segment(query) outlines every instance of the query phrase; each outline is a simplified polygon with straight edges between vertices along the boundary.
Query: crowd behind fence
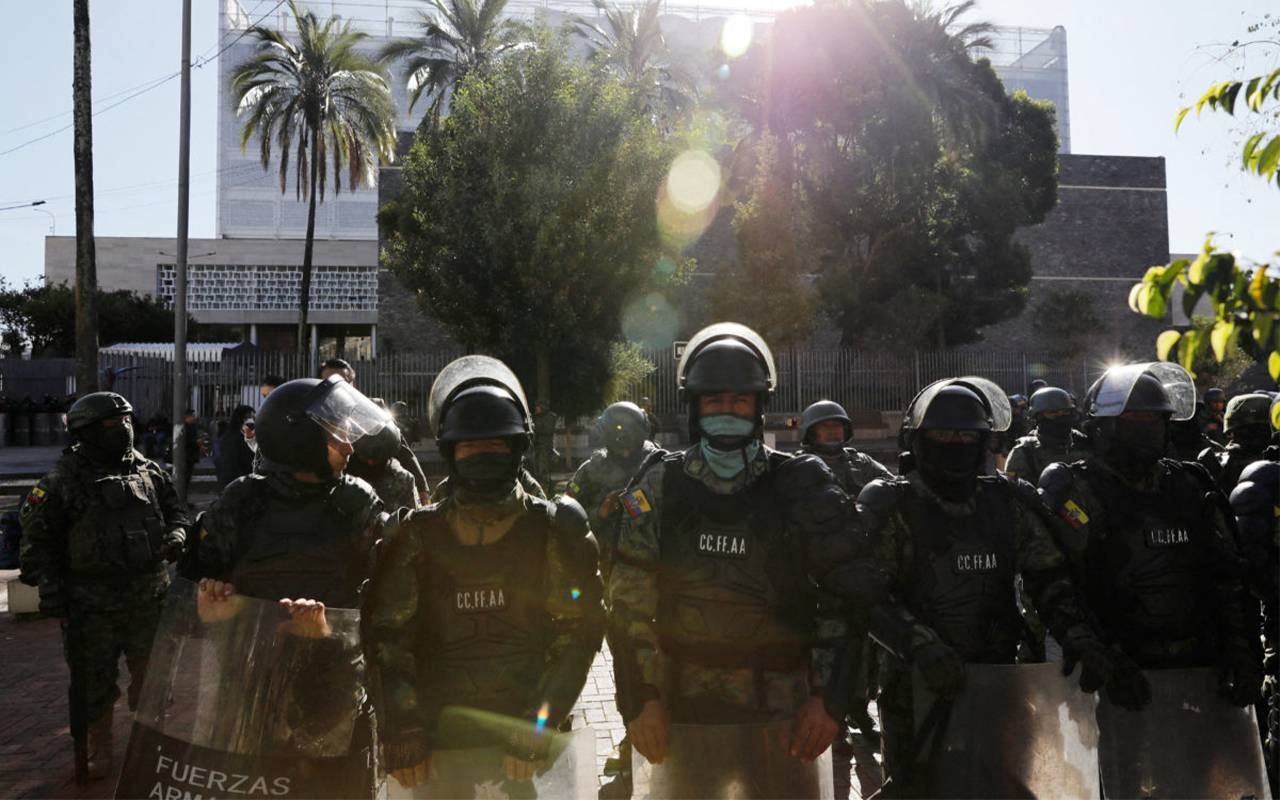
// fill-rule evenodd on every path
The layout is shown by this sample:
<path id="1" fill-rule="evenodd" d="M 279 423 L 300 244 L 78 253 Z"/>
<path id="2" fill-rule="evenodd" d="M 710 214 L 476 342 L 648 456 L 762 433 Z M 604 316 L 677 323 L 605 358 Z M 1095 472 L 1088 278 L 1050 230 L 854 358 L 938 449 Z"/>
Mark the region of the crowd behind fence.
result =
<path id="1" fill-rule="evenodd" d="M 836 400 L 852 411 L 901 411 L 919 389 L 938 378 L 977 374 L 995 381 L 1010 393 L 1025 392 L 1030 381 L 1039 378 L 1080 395 L 1105 367 L 1101 360 L 1009 351 L 940 351 L 872 352 L 850 349 L 789 349 L 776 352 L 778 382 L 769 411 L 784 414 L 798 413 L 809 403 L 823 398 Z M 238 404 L 260 405 L 259 385 L 269 374 L 289 378 L 315 374 L 314 366 L 294 353 L 259 352 L 233 355 L 229 352 L 220 361 L 188 363 L 187 377 L 191 395 L 186 404 L 205 418 L 224 416 Z M 391 353 L 353 363 L 359 388 L 370 396 L 408 403 L 411 416 L 424 417 L 431 385 L 438 371 L 461 352 Z M 168 417 L 172 408 L 173 363 L 162 356 L 103 354 L 100 365 L 104 386 L 127 396 L 143 420 L 157 414 Z M 40 405 L 46 397 L 60 399 L 75 392 L 74 363 L 71 359 L 0 359 L 0 394 L 15 404 L 27 398 Z M 648 377 L 628 391 L 628 399 L 650 398 L 651 409 L 663 419 L 673 420 L 679 412 L 673 348 L 644 351 L 654 368 Z"/>

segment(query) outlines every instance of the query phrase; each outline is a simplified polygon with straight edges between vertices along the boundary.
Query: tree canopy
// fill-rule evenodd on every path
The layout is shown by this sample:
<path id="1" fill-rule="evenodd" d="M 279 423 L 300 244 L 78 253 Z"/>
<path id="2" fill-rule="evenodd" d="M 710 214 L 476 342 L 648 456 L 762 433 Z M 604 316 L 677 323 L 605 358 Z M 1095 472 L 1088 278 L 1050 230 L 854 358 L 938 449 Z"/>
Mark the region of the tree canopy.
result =
<path id="1" fill-rule="evenodd" d="M 504 358 L 527 376 L 536 368 L 538 394 L 552 400 L 560 413 L 585 413 L 597 408 L 610 371 L 610 346 L 619 339 L 622 310 L 653 280 L 662 256 L 654 202 L 672 155 L 634 91 L 570 59 L 556 40 L 543 33 L 536 46 L 469 73 L 454 96 L 449 115 L 437 128 L 421 129 L 404 165 L 404 188 L 391 223 L 386 259 L 407 287 L 417 292 L 424 307 L 465 346 Z"/>
<path id="2" fill-rule="evenodd" d="M 810 220 L 817 249 L 820 297 L 847 345 L 948 346 L 978 340 L 983 327 L 1017 315 L 1025 305 L 1031 270 L 1029 251 L 1013 239 L 1017 228 L 1041 222 L 1056 202 L 1057 143 L 1052 107 L 1019 94 L 1009 96 L 987 61 L 971 58 L 988 27 L 980 24 L 961 26 L 957 19 L 971 3 L 937 14 L 913 9 L 901 2 L 821 2 L 778 15 L 771 38 L 755 47 L 732 70 L 726 89 L 734 105 L 757 134 L 770 133 L 780 141 L 780 164 L 792 173 L 794 202 Z"/>
<path id="3" fill-rule="evenodd" d="M 66 284 L 38 284 L 19 289 L 0 287 L 0 340 L 9 353 L 19 353 L 29 344 L 35 357 L 72 357 L 75 352 L 75 306 L 73 289 Z M 174 312 L 148 297 L 127 291 L 97 292 L 100 347 L 123 342 L 144 342 L 171 341 L 174 329 Z M 189 319 L 188 327 L 193 333 L 193 340 L 199 341 L 197 325 Z"/>

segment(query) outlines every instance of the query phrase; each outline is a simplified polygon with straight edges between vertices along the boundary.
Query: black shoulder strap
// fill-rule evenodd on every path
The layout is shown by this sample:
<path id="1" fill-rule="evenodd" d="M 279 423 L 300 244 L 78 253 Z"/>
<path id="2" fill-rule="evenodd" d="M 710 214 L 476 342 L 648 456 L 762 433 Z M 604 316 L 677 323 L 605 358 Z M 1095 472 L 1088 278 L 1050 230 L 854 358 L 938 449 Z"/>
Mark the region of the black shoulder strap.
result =
<path id="1" fill-rule="evenodd" d="M 659 462 L 677 462 L 683 460 L 683 451 L 667 451 L 661 448 L 654 448 L 644 459 L 626 486 L 624 491 L 633 489 L 637 486 L 646 472 Z"/>

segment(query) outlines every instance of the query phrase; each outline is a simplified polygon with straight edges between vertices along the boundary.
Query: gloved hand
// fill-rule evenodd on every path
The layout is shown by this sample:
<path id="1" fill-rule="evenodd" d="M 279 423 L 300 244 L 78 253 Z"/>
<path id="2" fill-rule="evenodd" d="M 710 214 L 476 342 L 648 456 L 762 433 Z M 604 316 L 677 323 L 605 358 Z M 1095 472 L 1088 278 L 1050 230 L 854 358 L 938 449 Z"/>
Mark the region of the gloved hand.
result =
<path id="1" fill-rule="evenodd" d="M 1220 692 L 1236 706 L 1245 707 L 1256 703 L 1260 699 L 1264 675 L 1259 658 L 1245 642 L 1236 642 L 1225 647 L 1218 667 Z"/>
<path id="2" fill-rule="evenodd" d="M 164 537 L 158 551 L 159 558 L 170 563 L 176 563 L 184 553 L 186 536 L 184 529 L 177 528 L 168 532 Z"/>
<path id="3" fill-rule="evenodd" d="M 912 652 L 912 662 L 920 671 L 925 684 L 930 690 L 941 696 L 951 696 L 958 693 L 963 687 L 965 679 L 964 663 L 953 648 L 941 641 L 934 641 L 919 646 Z"/>
<path id="4" fill-rule="evenodd" d="M 1090 631 L 1073 629 L 1066 636 L 1063 646 L 1064 659 L 1062 670 L 1063 675 L 1070 675 L 1077 664 L 1081 665 L 1079 684 L 1082 691 L 1089 693 L 1097 691 L 1110 681 L 1115 670 L 1115 665 L 1112 653 Z"/>
<path id="5" fill-rule="evenodd" d="M 1126 654 L 1118 648 L 1112 648 L 1113 669 L 1111 677 L 1105 688 L 1108 699 L 1117 706 L 1131 710 L 1141 710 L 1151 701 L 1151 688 L 1149 682 L 1139 666 Z"/>

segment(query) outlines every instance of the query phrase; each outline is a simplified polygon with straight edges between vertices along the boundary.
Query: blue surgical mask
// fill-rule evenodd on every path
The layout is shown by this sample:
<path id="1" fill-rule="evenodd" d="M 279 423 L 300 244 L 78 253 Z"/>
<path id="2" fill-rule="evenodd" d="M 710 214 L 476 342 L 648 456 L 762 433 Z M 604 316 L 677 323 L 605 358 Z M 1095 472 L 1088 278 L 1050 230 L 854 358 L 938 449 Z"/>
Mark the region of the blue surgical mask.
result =
<path id="1" fill-rule="evenodd" d="M 704 458 L 714 474 L 721 479 L 730 480 L 742 472 L 746 465 L 756 457 L 760 447 L 760 441 L 752 437 L 756 426 L 755 421 L 728 414 L 718 414 L 699 418 L 699 428 L 702 434 L 701 447 Z M 723 449 L 713 446 L 713 442 L 723 445 L 735 445 Z"/>

